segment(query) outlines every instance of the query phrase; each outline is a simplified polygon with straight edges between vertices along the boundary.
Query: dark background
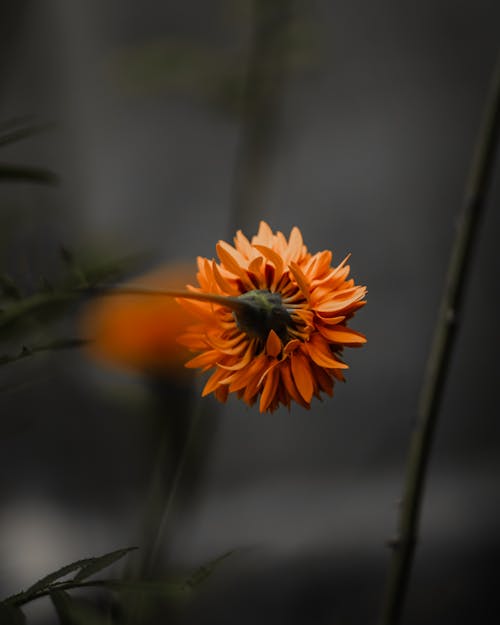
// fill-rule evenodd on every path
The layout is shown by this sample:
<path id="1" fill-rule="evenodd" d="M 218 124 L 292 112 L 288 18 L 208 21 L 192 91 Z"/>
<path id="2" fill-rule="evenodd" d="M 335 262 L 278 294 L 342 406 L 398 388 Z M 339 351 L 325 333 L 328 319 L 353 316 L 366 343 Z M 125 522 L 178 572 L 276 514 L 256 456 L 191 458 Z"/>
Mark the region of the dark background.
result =
<path id="1" fill-rule="evenodd" d="M 293 3 L 293 30 L 285 78 L 264 147 L 259 201 L 239 224 L 234 212 L 235 163 L 244 156 L 245 121 L 239 96 L 252 52 L 252 4 L 248 1 L 21 1 L 2 6 L 0 25 L 0 120 L 24 114 L 55 125 L 44 133 L 2 149 L 1 160 L 48 167 L 60 175 L 58 188 L 30 185 L 0 185 L 0 265 L 30 291 L 41 275 L 58 275 L 60 243 L 80 252 L 91 249 L 110 257 L 147 250 L 151 267 L 166 261 L 215 255 L 215 244 L 235 222 L 253 235 L 261 218 L 286 233 L 298 224 L 310 250 L 332 249 L 337 263 L 350 251 L 353 278 L 369 287 L 368 303 L 352 324 L 369 338 L 365 349 L 348 351 L 348 384 L 337 388 L 335 399 L 315 403 L 309 412 L 298 407 L 263 416 L 233 400 L 218 409 L 210 398 L 204 418 L 213 422 L 196 497 L 178 519 L 171 547 L 171 565 L 186 571 L 235 547 L 238 551 L 216 571 L 188 612 L 187 623 L 374 623 L 390 554 L 384 543 L 394 535 L 408 441 L 466 177 L 499 42 L 500 4 L 492 1 L 423 0 L 416 2 L 321 1 Z M 141 377 L 102 369 L 76 351 L 35 357 L 1 368 L 0 383 L 20 385 L 0 395 L 0 584 L 2 596 L 16 591 L 66 562 L 131 544 L 135 539 L 154 454 L 150 392 Z M 429 474 L 419 545 L 404 623 L 497 623 L 496 579 L 500 552 L 499 427 L 497 398 L 499 177 L 498 168 L 469 275 L 464 313 L 443 404 Z M 32 607 L 33 623 L 49 618 L 50 605 Z M 75 328 L 75 314 L 67 316 L 65 328 Z"/>

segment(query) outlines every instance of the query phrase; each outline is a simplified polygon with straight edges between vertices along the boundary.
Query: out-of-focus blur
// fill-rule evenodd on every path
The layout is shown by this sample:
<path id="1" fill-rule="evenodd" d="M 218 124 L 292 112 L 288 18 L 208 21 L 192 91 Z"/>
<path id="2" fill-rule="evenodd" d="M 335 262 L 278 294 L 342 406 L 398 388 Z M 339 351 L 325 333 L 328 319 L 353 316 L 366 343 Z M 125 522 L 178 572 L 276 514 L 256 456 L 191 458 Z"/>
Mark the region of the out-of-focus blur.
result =
<path id="1" fill-rule="evenodd" d="M 180 379 L 179 383 L 191 374 L 183 365 L 189 358 L 189 351 L 181 345 L 177 340 L 195 320 L 172 297 L 159 295 L 163 290 L 185 290 L 187 285 L 195 282 L 195 266 L 184 264 L 173 264 L 144 275 L 139 275 L 132 283 L 120 285 L 118 290 L 135 289 L 151 290 L 151 294 L 125 294 L 114 293 L 93 299 L 82 312 L 81 329 L 82 336 L 88 340 L 88 353 L 99 361 L 134 371 L 171 377 Z"/>
<path id="2" fill-rule="evenodd" d="M 265 416 L 233 399 L 221 407 L 208 397 L 202 403 L 189 502 L 174 511 L 164 560 L 170 571 L 189 572 L 210 559 L 235 550 L 213 573 L 182 617 L 186 623 L 358 624 L 376 621 L 389 559 L 386 543 L 394 536 L 408 442 L 464 185 L 499 42 L 500 4 L 487 0 L 421 0 L 416 3 L 283 0 L 286 37 L 277 23 L 260 38 L 254 36 L 255 4 L 249 0 L 174 1 L 25 0 L 6 4 L 0 12 L 0 124 L 16 117 L 51 126 L 25 139 L 0 146 L 0 162 L 55 171 L 59 185 L 0 181 L 0 272 L 9 275 L 25 296 L 78 273 L 78 262 L 95 265 L 138 256 L 121 278 L 134 281 L 146 272 L 179 260 L 196 267 L 196 255 L 214 257 L 216 243 L 241 226 L 250 237 L 261 219 L 287 234 L 297 224 L 311 252 L 333 248 L 335 264 L 352 251 L 351 272 L 357 283 L 368 285 L 368 305 L 357 315 L 357 328 L 369 338 L 364 349 L 348 351 L 347 385 L 337 385 L 335 398 Z M 107 369 L 76 350 L 42 352 L 0 368 L 0 595 L 12 594 L 65 563 L 137 543 L 158 448 L 158 419 L 174 417 L 168 397 L 140 373 Z M 418 549 L 403 623 L 408 624 L 496 622 L 494 583 L 500 557 L 499 462 L 497 288 L 500 185 L 498 167 L 469 275 L 465 307 L 432 453 Z M 28 329 L 35 342 L 80 335 L 81 302 L 75 302 L 50 325 L 36 324 Z M 29 608 L 30 624 L 54 623 L 51 604 L 41 600 Z M 4 344 L 8 354 L 22 349 L 23 335 Z M 71 251 L 71 266 L 61 258 L 60 247 Z M 269 42 L 274 31 L 282 40 L 275 50 Z"/>

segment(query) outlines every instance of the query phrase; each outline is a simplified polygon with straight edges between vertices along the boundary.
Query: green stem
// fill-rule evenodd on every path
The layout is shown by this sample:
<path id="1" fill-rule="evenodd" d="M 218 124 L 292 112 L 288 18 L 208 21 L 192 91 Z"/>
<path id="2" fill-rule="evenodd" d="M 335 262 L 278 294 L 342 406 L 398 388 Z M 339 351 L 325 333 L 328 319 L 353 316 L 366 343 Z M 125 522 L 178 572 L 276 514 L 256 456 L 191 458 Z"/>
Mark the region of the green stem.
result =
<path id="1" fill-rule="evenodd" d="M 55 306 L 71 303 L 85 296 L 102 296 L 143 295 L 179 298 L 212 302 L 237 311 L 248 309 L 249 304 L 234 297 L 184 291 L 170 291 L 156 290 L 138 287 L 134 288 L 123 287 L 109 288 L 89 286 L 71 288 L 58 291 L 45 293 L 38 293 L 32 296 L 17 301 L 6 309 L 0 312 L 0 331 L 4 331 L 11 325 L 21 320 L 43 312 Z"/>
<path id="2" fill-rule="evenodd" d="M 168 494 L 161 512 L 153 539 L 151 542 L 150 551 L 145 566 L 145 572 L 148 573 L 153 569 L 162 546 L 166 529 L 171 516 L 174 501 L 178 492 L 181 479 L 183 474 L 200 417 L 201 411 L 201 407 L 200 402 L 196 402 L 189 415 L 190 419 L 189 427 L 184 441 L 175 465 L 173 475 Z"/>
<path id="3" fill-rule="evenodd" d="M 14 355 L 0 355 L 0 367 L 9 364 L 41 352 L 79 348 L 89 343 L 86 340 L 77 338 L 72 338 L 70 339 L 57 339 L 44 344 L 24 346 L 18 354 Z"/>
<path id="4" fill-rule="evenodd" d="M 101 294 L 106 295 L 144 295 L 169 297 L 215 303 L 235 311 L 241 311 L 250 307 L 250 304 L 235 297 L 206 293 L 187 291 L 156 290 L 138 287 L 131 287 L 129 288 L 118 288 L 105 291 Z"/>
<path id="5" fill-rule="evenodd" d="M 252 45 L 245 80 L 241 130 L 232 183 L 229 231 L 231 235 L 239 228 L 245 230 L 253 226 L 254 215 L 265 209 L 267 189 L 271 175 L 274 140 L 283 102 L 283 87 L 288 71 L 290 46 L 289 31 L 293 10 L 293 0 L 254 0 L 252 4 L 253 22 Z"/>
<path id="6" fill-rule="evenodd" d="M 391 560 L 381 621 L 381 625 L 395 625 L 399 623 L 408 585 L 418 534 L 420 511 L 432 442 L 457 330 L 464 290 L 474 242 L 493 176 L 493 168 L 500 127 L 500 57 L 491 84 L 491 88 L 464 198 L 463 206 L 454 241 L 441 303 L 420 395 L 416 425 L 411 440 L 397 537 L 391 544 L 393 551 Z"/>

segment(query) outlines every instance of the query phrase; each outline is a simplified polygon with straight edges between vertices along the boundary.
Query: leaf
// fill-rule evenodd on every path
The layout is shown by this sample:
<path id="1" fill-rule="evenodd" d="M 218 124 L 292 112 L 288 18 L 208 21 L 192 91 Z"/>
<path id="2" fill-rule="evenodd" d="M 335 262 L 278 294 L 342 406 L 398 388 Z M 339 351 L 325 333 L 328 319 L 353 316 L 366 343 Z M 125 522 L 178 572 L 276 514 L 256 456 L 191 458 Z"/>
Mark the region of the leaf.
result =
<path id="1" fill-rule="evenodd" d="M 0 340 L 7 338 L 11 339 L 17 336 L 29 335 L 33 328 L 33 320 L 45 324 L 66 314 L 71 304 L 82 298 L 100 294 L 96 290 L 123 277 L 145 260 L 145 254 L 129 256 L 105 263 L 92 263 L 82 264 L 82 272 L 85 278 L 86 284 L 82 285 L 82 276 L 70 275 L 60 285 L 55 285 L 50 289 L 44 288 L 40 291 L 21 299 L 2 302 L 2 308 L 0 312 Z M 23 337 L 22 341 L 28 343 L 30 338 Z"/>
<path id="2" fill-rule="evenodd" d="M 53 172 L 44 168 L 31 167 L 0 163 L 0 182 L 4 181 L 11 182 L 25 182 L 54 185 L 59 182 L 58 176 Z"/>
<path id="3" fill-rule="evenodd" d="M 50 290 L 44 289 L 19 301 L 5 306 L 0 314 L 0 329 L 21 317 L 35 313 L 45 309 L 53 308 L 58 309 L 61 304 L 64 309 L 68 302 L 89 294 L 92 295 L 92 291 L 82 286 L 81 281 L 81 276 L 70 276 L 64 283 Z M 118 279 L 128 272 L 142 260 L 144 260 L 144 256 L 130 256 L 115 261 L 96 265 L 83 266 L 82 271 L 89 286 L 92 287 Z"/>
<path id="4" fill-rule="evenodd" d="M 47 575 L 27 589 L 24 593 L 25 598 L 28 598 L 39 592 L 47 589 L 55 582 L 75 571 L 81 571 L 75 576 L 72 581 L 80 581 L 93 574 L 109 566 L 126 555 L 129 552 L 137 548 L 134 547 L 114 551 L 99 557 L 88 558 L 76 561 L 61 568 Z M 85 571 L 82 577 L 79 575 Z"/>
<path id="5" fill-rule="evenodd" d="M 60 590 L 55 590 L 50 593 L 50 596 L 61 625 L 73 625 L 74 623 L 72 616 L 72 608 L 73 600 L 67 592 Z"/>
<path id="6" fill-rule="evenodd" d="M 21 116 L 17 116 L 6 119 L 0 122 L 0 132 L 5 132 L 23 124 L 25 124 L 29 122 L 33 119 L 33 115 L 23 115 Z"/>
<path id="7" fill-rule="evenodd" d="M 45 576 L 27 589 L 23 594 L 25 598 L 29 598 L 39 592 L 45 590 L 50 587 L 53 583 L 75 571 L 77 571 L 89 561 L 89 559 L 83 559 L 64 566 L 57 570 Z"/>
<path id="8" fill-rule="evenodd" d="M 131 547 L 114 551 L 99 557 L 89 559 L 85 566 L 81 567 L 80 571 L 73 579 L 73 581 L 81 581 L 112 565 L 133 550 L 137 549 L 137 547 Z"/>
<path id="9" fill-rule="evenodd" d="M 12 129 L 7 132 L 0 134 L 0 147 L 6 145 L 16 142 L 23 139 L 28 138 L 46 130 L 53 127 L 53 124 L 40 124 L 28 126 L 20 127 L 16 129 Z"/>
<path id="10" fill-rule="evenodd" d="M 166 600 L 180 599 L 186 596 L 186 592 L 191 591 L 184 581 L 180 582 L 168 581 L 130 581 L 117 579 L 101 580 L 77 581 L 71 579 L 63 581 L 53 581 L 46 586 L 40 587 L 33 593 L 30 589 L 5 598 L 2 605 L 14 606 L 19 607 L 32 601 L 48 595 L 52 596 L 56 593 L 85 588 L 89 589 L 94 588 L 104 589 L 116 593 L 139 593 L 143 596 L 160 597 Z M 65 599 L 60 595 L 55 598 L 61 605 L 61 609 L 68 606 L 67 598 Z"/>
<path id="11" fill-rule="evenodd" d="M 188 588 L 191 589 L 199 585 L 207 579 L 221 563 L 233 554 L 235 550 L 232 550 L 222 555 L 217 558 L 210 561 L 207 564 L 203 565 L 196 570 L 184 581 L 184 585 Z"/>
<path id="12" fill-rule="evenodd" d="M 18 607 L 2 602 L 0 605 L 0 623 L 3 625 L 25 625 L 26 621 L 25 615 Z"/>

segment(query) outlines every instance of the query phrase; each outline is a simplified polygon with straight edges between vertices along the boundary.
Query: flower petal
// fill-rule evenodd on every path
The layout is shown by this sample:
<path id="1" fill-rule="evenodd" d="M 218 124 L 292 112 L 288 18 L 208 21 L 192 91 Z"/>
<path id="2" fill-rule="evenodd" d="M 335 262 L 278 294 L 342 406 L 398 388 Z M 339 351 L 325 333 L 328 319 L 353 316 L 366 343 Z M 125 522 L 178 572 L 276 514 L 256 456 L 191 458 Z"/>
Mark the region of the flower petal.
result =
<path id="1" fill-rule="evenodd" d="M 263 254 L 265 258 L 272 262 L 276 270 L 274 279 L 275 283 L 280 279 L 283 273 L 284 269 L 284 264 L 281 258 L 275 251 L 268 247 L 261 245 L 255 245 L 254 247 L 260 251 Z"/>
<path id="2" fill-rule="evenodd" d="M 196 368 L 200 367 L 209 368 L 215 365 L 217 361 L 220 356 L 220 352 L 216 350 L 208 350 L 210 351 L 203 352 L 192 359 L 185 363 L 185 367 L 190 368 Z"/>
<path id="3" fill-rule="evenodd" d="M 216 389 L 220 384 L 221 380 L 223 379 L 226 374 L 226 372 L 220 369 L 217 369 L 208 380 L 204 387 L 202 391 L 202 398 L 209 394 L 216 390 Z"/>
<path id="4" fill-rule="evenodd" d="M 330 328 L 318 328 L 321 334 L 327 339 L 332 342 L 349 346 L 361 345 L 367 342 L 366 338 L 363 334 L 341 325 Z"/>
<path id="5" fill-rule="evenodd" d="M 303 252 L 303 241 L 301 233 L 299 229 L 295 225 L 291 231 L 289 239 L 288 248 L 286 255 L 288 261 L 298 261 Z"/>
<path id="6" fill-rule="evenodd" d="M 282 349 L 282 343 L 275 331 L 271 329 L 268 335 L 265 348 L 267 355 L 271 357 L 277 357 L 280 353 Z"/>
<path id="7" fill-rule="evenodd" d="M 259 225 L 258 233 L 252 239 L 252 245 L 259 244 L 269 246 L 273 246 L 274 236 L 272 230 L 266 222 L 262 220 Z"/>
<path id="8" fill-rule="evenodd" d="M 296 386 L 300 394 L 307 403 L 310 404 L 314 391 L 314 386 L 312 374 L 307 359 L 301 352 L 297 350 L 291 354 L 290 358 L 292 375 Z"/>
<path id="9" fill-rule="evenodd" d="M 318 335 L 313 335 L 310 341 L 304 344 L 304 348 L 315 363 L 323 367 L 330 368 L 336 368 L 345 369 L 350 368 L 346 364 L 336 359 L 333 355 L 328 344 L 325 339 Z"/>
<path id="10" fill-rule="evenodd" d="M 299 287 L 302 293 L 307 300 L 309 297 L 309 286 L 306 277 L 300 268 L 295 262 L 291 261 L 289 264 L 289 268 Z"/>
<path id="11" fill-rule="evenodd" d="M 229 295 L 233 296 L 237 296 L 241 294 L 239 290 L 234 286 L 230 284 L 230 282 L 223 277 L 216 262 L 213 260 L 213 274 L 216 282 L 219 287 L 223 293 Z"/>
<path id="12" fill-rule="evenodd" d="M 259 408 L 261 413 L 265 412 L 268 408 L 273 400 L 278 388 L 279 378 L 279 374 L 276 366 L 269 371 L 269 372 L 265 379 L 260 402 Z"/>
<path id="13" fill-rule="evenodd" d="M 309 409 L 309 406 L 302 397 L 299 392 L 292 376 L 290 365 L 290 359 L 287 359 L 280 364 L 279 370 L 280 374 L 283 385 L 286 391 L 291 398 L 299 404 Z"/>
<path id="14" fill-rule="evenodd" d="M 217 251 L 220 261 L 198 259 L 198 287 L 187 287 L 195 292 L 236 297 L 257 290 L 280 294 L 280 313 L 287 314 L 285 324 L 272 307 L 265 311 L 266 323 L 258 323 L 250 318 L 247 326 L 228 308 L 216 303 L 182 301 L 201 319 L 198 325 L 187 328 L 180 341 L 201 354 L 188 362 L 187 366 L 211 369 L 212 373 L 203 390 L 204 395 L 212 393 L 221 401 L 225 401 L 229 393 L 234 393 L 250 406 L 259 401 L 260 412 L 273 412 L 280 404 L 289 407 L 292 401 L 309 409 L 312 398 L 324 394 L 332 395 L 335 381 L 344 380 L 342 370 L 349 368 L 341 359 L 342 346 L 357 347 L 366 341 L 364 336 L 345 325 L 358 309 L 365 304 L 366 287 L 356 285 L 349 275 L 348 256 L 336 267 L 331 267 L 332 253 L 326 250 L 311 254 L 304 245 L 300 229 L 293 227 L 287 240 L 282 232 L 274 233 L 266 222 L 261 221 L 256 235 L 249 240 L 238 230 L 234 239 L 234 246 L 219 240 Z"/>
<path id="15" fill-rule="evenodd" d="M 244 266 L 248 264 L 239 252 L 223 241 L 219 241 L 216 247 L 217 253 L 223 265 L 236 276 L 240 278 L 244 285 L 251 290 L 254 288 L 248 276 Z"/>

